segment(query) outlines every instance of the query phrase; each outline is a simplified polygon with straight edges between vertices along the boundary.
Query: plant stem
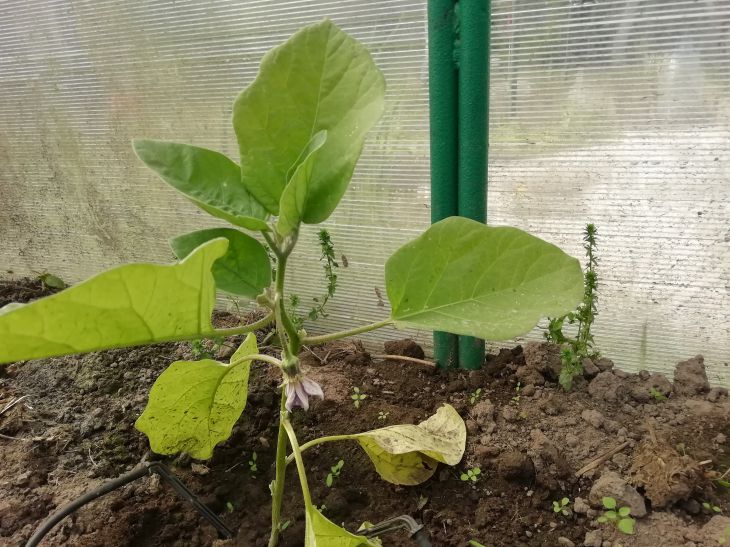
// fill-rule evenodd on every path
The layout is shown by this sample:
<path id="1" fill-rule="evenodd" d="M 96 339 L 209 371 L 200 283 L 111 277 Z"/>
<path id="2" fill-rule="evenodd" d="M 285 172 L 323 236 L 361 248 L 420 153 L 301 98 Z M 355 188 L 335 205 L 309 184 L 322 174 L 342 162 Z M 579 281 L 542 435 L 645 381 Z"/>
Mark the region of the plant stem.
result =
<path id="1" fill-rule="evenodd" d="M 288 436 L 296 464 L 301 486 L 304 504 L 306 509 L 310 509 L 312 505 L 310 493 L 306 476 L 306 472 L 301 454 L 301 452 L 295 433 L 286 413 L 282 413 L 281 420 Z"/>
<path id="2" fill-rule="evenodd" d="M 218 336 L 231 336 L 248 333 L 257 330 L 270 324 L 275 318 L 274 314 L 271 313 L 262 319 L 253 323 L 236 327 L 221 329 L 214 329 L 214 334 Z"/>
<path id="3" fill-rule="evenodd" d="M 317 445 L 324 443 L 344 440 L 348 440 L 356 438 L 356 435 L 350 435 L 346 434 L 344 435 L 340 435 L 320 437 L 307 442 L 299 447 L 299 451 L 303 453 L 305 451 Z M 291 463 L 295 458 L 294 454 L 290 454 L 286 459 L 287 464 Z"/>
<path id="4" fill-rule="evenodd" d="M 234 366 L 242 362 L 247 361 L 260 361 L 268 363 L 276 366 L 281 368 L 282 362 L 278 359 L 274 357 L 268 355 L 262 354 L 250 354 L 236 360 L 230 363 L 230 366 Z"/>
<path id="5" fill-rule="evenodd" d="M 286 393 L 283 387 L 282 388 L 280 407 L 280 419 L 278 433 L 275 474 L 274 486 L 272 494 L 272 515 L 271 533 L 268 547 L 275 547 L 278 542 L 280 530 L 281 512 L 285 482 L 285 473 L 287 464 L 286 459 L 287 435 L 284 425 L 284 421 L 283 417 L 286 411 Z"/>
<path id="6" fill-rule="evenodd" d="M 390 318 L 384 320 L 359 327 L 349 330 L 332 333 L 319 336 L 305 337 L 302 341 L 303 344 L 312 345 L 317 345 L 336 340 L 352 336 L 380 328 L 393 324 L 395 322 Z"/>

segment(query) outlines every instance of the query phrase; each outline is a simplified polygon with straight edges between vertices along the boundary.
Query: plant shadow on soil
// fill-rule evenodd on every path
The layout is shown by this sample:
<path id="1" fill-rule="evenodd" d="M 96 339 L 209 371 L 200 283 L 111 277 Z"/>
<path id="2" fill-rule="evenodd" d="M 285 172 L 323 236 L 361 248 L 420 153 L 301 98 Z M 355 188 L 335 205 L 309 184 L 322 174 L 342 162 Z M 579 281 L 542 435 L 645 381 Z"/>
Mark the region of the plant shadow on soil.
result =
<path id="1" fill-rule="evenodd" d="M 702 362 L 692 359 L 674 385 L 659 375 L 626 373 L 611 368 L 607 359 L 596 363 L 570 394 L 555 386 L 557 348 L 536 342 L 489 356 L 482 371 L 441 373 L 430 367 L 410 363 L 373 361 L 357 342 L 345 341 L 306 351 L 302 357 L 324 389 L 327 399 L 315 402 L 309 413 L 295 412 L 293 420 L 300 442 L 323 435 L 353 433 L 400 423 L 417 423 L 434 413 L 444 402 L 453 405 L 467 422 L 468 438 L 464 460 L 454 468 L 441 466 L 432 479 L 417 487 L 400 487 L 382 481 L 358 444 L 349 441 L 319 445 L 304 454 L 314 501 L 329 519 L 354 531 L 364 521 L 375 522 L 405 513 L 423 522 L 435 546 L 464 546 L 472 538 L 487 546 L 586 545 L 654 546 L 660 537 L 663 545 L 719 546 L 730 506 L 730 495 L 711 481 L 729 465 L 730 405 L 725 391 L 702 384 Z M 150 453 L 146 438 L 133 427 L 156 377 L 174 360 L 191 358 L 190 344 L 159 345 L 14 364 L 0 368 L 0 409 L 20 396 L 26 399 L 0 416 L 2 463 L 0 470 L 0 545 L 20 546 L 52 511 L 95 486 L 134 467 L 139 461 L 162 458 Z M 267 543 L 270 520 L 270 492 L 277 428 L 279 377 L 259 362 L 253 366 L 247 407 L 228 441 L 218 446 L 211 461 L 195 462 L 183 457 L 162 459 L 237 534 L 235 540 L 219 543 L 214 529 L 155 476 L 147 477 L 87 505 L 55 528 L 43 544 L 84 546 L 219 545 L 259 546 Z M 638 521 L 636 536 L 624 536 L 608 525 L 599 526 L 590 488 L 612 476 L 611 471 L 635 486 L 649 513 Z M 302 546 L 304 517 L 295 466 L 289 466 L 283 514 L 289 524 L 282 536 L 282 546 Z M 41 296 L 31 280 L 0 285 L 0 304 Z M 621 450 L 579 477 L 575 473 L 604 452 L 623 445 Z M 412 546 L 403 533 L 383 536 L 383 545 Z M 324 483 L 331 466 L 341 459 L 346 463 L 330 488 Z M 553 513 L 552 501 L 570 498 L 570 516 Z M 404 341 L 389 350 L 417 357 L 420 349 Z M 462 482 L 460 474 L 473 466 L 482 469 L 478 482 Z M 354 386 L 368 395 L 358 410 L 350 397 Z M 229 340 L 218 352 L 222 360 L 231 354 L 240 338 Z M 649 395 L 650 387 L 671 392 L 662 402 Z M 701 506 L 707 501 L 723 512 L 715 517 Z M 216 315 L 221 325 L 236 324 L 234 316 Z M 247 462 L 257 453 L 257 472 L 252 472 Z M 482 389 L 473 404 L 470 399 L 477 389 Z M 634 490 L 619 479 L 619 488 Z"/>

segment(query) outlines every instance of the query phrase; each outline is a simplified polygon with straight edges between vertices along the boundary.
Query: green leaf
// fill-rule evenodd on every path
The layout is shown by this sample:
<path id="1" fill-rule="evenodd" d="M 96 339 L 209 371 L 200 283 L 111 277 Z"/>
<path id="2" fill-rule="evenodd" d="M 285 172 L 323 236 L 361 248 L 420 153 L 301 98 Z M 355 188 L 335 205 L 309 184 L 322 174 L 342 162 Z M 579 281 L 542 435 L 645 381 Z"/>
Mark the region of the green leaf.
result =
<path id="1" fill-rule="evenodd" d="M 542 317 L 562 315 L 574 308 L 583 297 L 583 279 L 579 262 L 555 246 L 516 228 L 504 227 L 489 227 L 467 218 L 451 217 L 434 224 L 421 236 L 400 248 L 386 263 L 385 272 L 387 291 L 392 308 L 392 318 L 399 327 L 424 328 L 494 340 L 505 340 L 528 332 Z"/>
<path id="2" fill-rule="evenodd" d="M 602 523 L 607 523 L 608 521 L 608 519 L 604 516 L 602 516 L 597 519 L 597 522 Z"/>
<path id="3" fill-rule="evenodd" d="M 604 516 L 608 519 L 611 520 L 615 520 L 617 517 L 617 515 L 615 511 L 611 510 L 604 512 Z"/>
<path id="4" fill-rule="evenodd" d="M 216 238 L 226 238 L 229 242 L 227 253 L 213 264 L 212 271 L 218 289 L 237 295 L 255 299 L 271 282 L 271 265 L 267 251 L 257 240 L 235 229 L 223 228 L 215 228 L 190 233 L 176 237 L 169 242 L 176 257 L 182 260 L 203 243 Z"/>
<path id="5" fill-rule="evenodd" d="M 331 522 L 314 507 L 312 506 L 306 508 L 305 547 L 372 547 L 375 545 L 364 536 L 357 536 L 338 526 Z"/>
<path id="6" fill-rule="evenodd" d="M 617 528 L 623 533 L 629 535 L 633 535 L 635 527 L 635 520 L 631 518 L 625 518 L 618 521 Z"/>
<path id="7" fill-rule="evenodd" d="M 185 451 L 198 460 L 211 458 L 215 445 L 229 438 L 233 427 L 245 408 L 247 398 L 249 374 L 251 361 L 244 358 L 257 353 L 256 336 L 250 332 L 228 365 L 209 359 L 198 361 L 176 361 L 162 373 L 151 389 L 147 406 L 134 426 L 149 437 L 151 450 L 159 454 L 174 454 Z"/>
<path id="8" fill-rule="evenodd" d="M 617 504 L 616 500 L 614 498 L 610 497 L 604 497 L 603 496 L 602 501 L 603 506 L 607 509 L 615 509 Z"/>
<path id="9" fill-rule="evenodd" d="M 301 216 L 305 223 L 318 223 L 326 219 L 336 207 L 346 189 L 362 149 L 366 133 L 377 122 L 383 111 L 385 82 L 366 48 L 327 20 L 302 28 L 288 40 L 264 55 L 257 79 L 237 97 L 233 107 L 233 123 L 240 149 L 242 182 L 251 193 L 271 214 L 279 214 L 280 199 L 299 158 L 317 133 L 326 129 L 328 137 L 317 153 L 308 182 L 306 205 Z"/>
<path id="10" fill-rule="evenodd" d="M 281 236 L 285 236 L 298 228 L 307 210 L 309 186 L 317 154 L 326 141 L 327 135 L 326 129 L 316 133 L 309 142 L 302 153 L 303 158 L 295 163 L 294 172 L 283 192 L 280 200 L 279 217 L 277 223 L 277 230 Z"/>
<path id="11" fill-rule="evenodd" d="M 620 507 L 618 511 L 618 515 L 621 517 L 626 517 L 630 515 L 631 511 L 632 510 L 628 507 Z"/>
<path id="12" fill-rule="evenodd" d="M 264 207 L 252 197 L 241 181 L 241 171 L 238 165 L 221 153 L 186 144 L 146 139 L 137 139 L 133 144 L 135 152 L 142 161 L 165 181 L 187 197 L 199 207 L 213 216 L 227 221 L 237 226 L 252 230 L 269 230 L 266 221 L 268 215 Z"/>
<path id="13" fill-rule="evenodd" d="M 217 239 L 202 245 L 181 262 L 173 265 L 135 264 L 122 266 L 100 274 L 54 295 L 23 305 L 11 305 L 0 310 L 0 363 L 40 358 L 158 342 L 198 338 L 216 335 L 210 321 L 215 299 L 215 285 L 211 269 L 214 262 L 225 254 L 228 244 L 227 240 Z"/>
<path id="14" fill-rule="evenodd" d="M 413 485 L 422 483 L 433 475 L 439 462 L 454 465 L 460 461 L 464 453 L 466 438 L 466 428 L 462 419 L 452 406 L 445 404 L 434 415 L 417 425 L 395 425 L 351 436 L 357 440 L 373 462 L 379 475 L 385 480 L 394 484 Z"/>

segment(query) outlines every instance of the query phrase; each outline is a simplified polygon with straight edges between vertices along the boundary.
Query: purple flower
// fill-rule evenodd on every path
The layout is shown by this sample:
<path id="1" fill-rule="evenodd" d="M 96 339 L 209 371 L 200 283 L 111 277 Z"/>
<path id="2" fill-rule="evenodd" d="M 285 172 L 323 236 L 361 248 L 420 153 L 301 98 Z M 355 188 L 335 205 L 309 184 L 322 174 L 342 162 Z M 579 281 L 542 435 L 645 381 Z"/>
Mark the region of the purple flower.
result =
<path id="1" fill-rule="evenodd" d="M 306 412 L 309 408 L 309 397 L 316 397 L 323 398 L 324 396 L 321 386 L 317 382 L 305 377 L 300 377 L 297 379 L 292 379 L 287 382 L 285 386 L 287 396 L 287 400 L 285 405 L 287 410 L 291 412 L 294 407 L 302 407 Z"/>

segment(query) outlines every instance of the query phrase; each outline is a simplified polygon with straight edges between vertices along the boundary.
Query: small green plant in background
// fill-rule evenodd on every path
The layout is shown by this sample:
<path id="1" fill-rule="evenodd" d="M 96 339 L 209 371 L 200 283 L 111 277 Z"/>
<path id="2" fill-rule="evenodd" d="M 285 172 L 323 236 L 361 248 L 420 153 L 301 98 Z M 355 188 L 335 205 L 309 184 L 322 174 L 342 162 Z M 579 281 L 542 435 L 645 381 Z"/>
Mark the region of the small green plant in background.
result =
<path id="1" fill-rule="evenodd" d="M 68 286 L 61 278 L 53 274 L 46 272 L 36 272 L 38 281 L 40 281 L 42 286 L 42 290 L 51 289 L 61 290 L 67 288 Z"/>
<path id="2" fill-rule="evenodd" d="M 334 479 L 339 477 L 341 471 L 345 463 L 341 458 L 335 465 L 330 468 L 330 471 L 327 476 L 325 481 L 327 486 L 330 487 L 333 485 Z"/>
<path id="3" fill-rule="evenodd" d="M 516 405 L 520 405 L 522 385 L 521 387 L 521 381 L 518 381 L 515 387 L 515 394 L 511 399 L 511 403 Z"/>
<path id="4" fill-rule="evenodd" d="M 561 369 L 559 379 L 561 385 L 567 392 L 571 389 L 575 377 L 580 376 L 583 372 L 583 359 L 597 357 L 598 353 L 594 347 L 594 340 L 591 330 L 594 320 L 598 314 L 597 307 L 597 277 L 596 268 L 599 260 L 596 255 L 597 241 L 597 230 L 594 224 L 588 224 L 584 231 L 584 248 L 587 260 L 583 277 L 584 291 L 583 298 L 577 309 L 565 315 L 550 319 L 545 337 L 549 341 L 561 346 Z M 575 338 L 566 337 L 562 330 L 566 321 L 570 324 L 577 324 L 578 330 Z"/>
<path id="5" fill-rule="evenodd" d="M 702 502 L 702 507 L 706 510 L 711 513 L 718 513 L 716 514 L 722 513 L 722 509 L 720 507 L 713 504 L 709 502 Z"/>
<path id="6" fill-rule="evenodd" d="M 570 500 L 566 496 L 560 500 L 552 502 L 552 509 L 554 513 L 559 513 L 566 517 L 571 515 L 572 512 L 569 506 Z"/>
<path id="7" fill-rule="evenodd" d="M 616 499 L 609 497 L 602 497 L 602 503 L 605 510 L 602 516 L 596 520 L 600 523 L 611 523 L 615 525 L 619 531 L 630 536 L 634 533 L 635 525 L 635 519 L 630 517 L 631 511 L 629 507 L 625 506 L 617 508 L 617 504 Z"/>
<path id="8" fill-rule="evenodd" d="M 389 413 L 390 412 L 379 411 L 377 419 L 379 420 L 377 421 L 385 421 L 388 419 Z"/>
<path id="9" fill-rule="evenodd" d="M 277 527 L 279 532 L 284 532 L 291 524 L 290 520 L 286 520 L 284 521 L 279 523 Z"/>
<path id="10" fill-rule="evenodd" d="M 486 546 L 479 542 L 473 539 L 470 539 L 468 543 L 470 547 L 486 547 Z"/>
<path id="11" fill-rule="evenodd" d="M 355 408 L 359 409 L 362 403 L 368 396 L 367 394 L 361 392 L 360 387 L 352 387 L 353 393 L 351 396 Z"/>
<path id="12" fill-rule="evenodd" d="M 475 391 L 470 394 L 469 399 L 470 404 L 473 405 L 479 400 L 482 390 L 481 388 L 477 388 Z"/>
<path id="13" fill-rule="evenodd" d="M 656 388 L 652 386 L 649 390 L 649 395 L 653 398 L 658 402 L 663 402 L 667 400 L 667 396 Z"/>
<path id="14" fill-rule="evenodd" d="M 469 469 L 465 472 L 460 475 L 460 480 L 466 482 L 470 481 L 473 482 L 477 482 L 481 473 L 480 467 L 475 467 Z"/>
<path id="15" fill-rule="evenodd" d="M 730 543 L 730 526 L 727 526 L 724 531 L 721 537 L 717 539 L 720 545 L 724 545 L 728 543 Z"/>
<path id="16" fill-rule="evenodd" d="M 221 347 L 224 341 L 224 337 L 217 337 L 213 338 L 209 338 L 197 340 L 193 340 L 190 344 L 191 348 L 191 354 L 195 360 L 208 359 L 214 359 L 218 351 Z"/>
<path id="17" fill-rule="evenodd" d="M 257 453 L 254 451 L 252 454 L 251 458 L 248 462 L 250 474 L 255 477 L 255 475 L 258 469 L 257 462 Z"/>

